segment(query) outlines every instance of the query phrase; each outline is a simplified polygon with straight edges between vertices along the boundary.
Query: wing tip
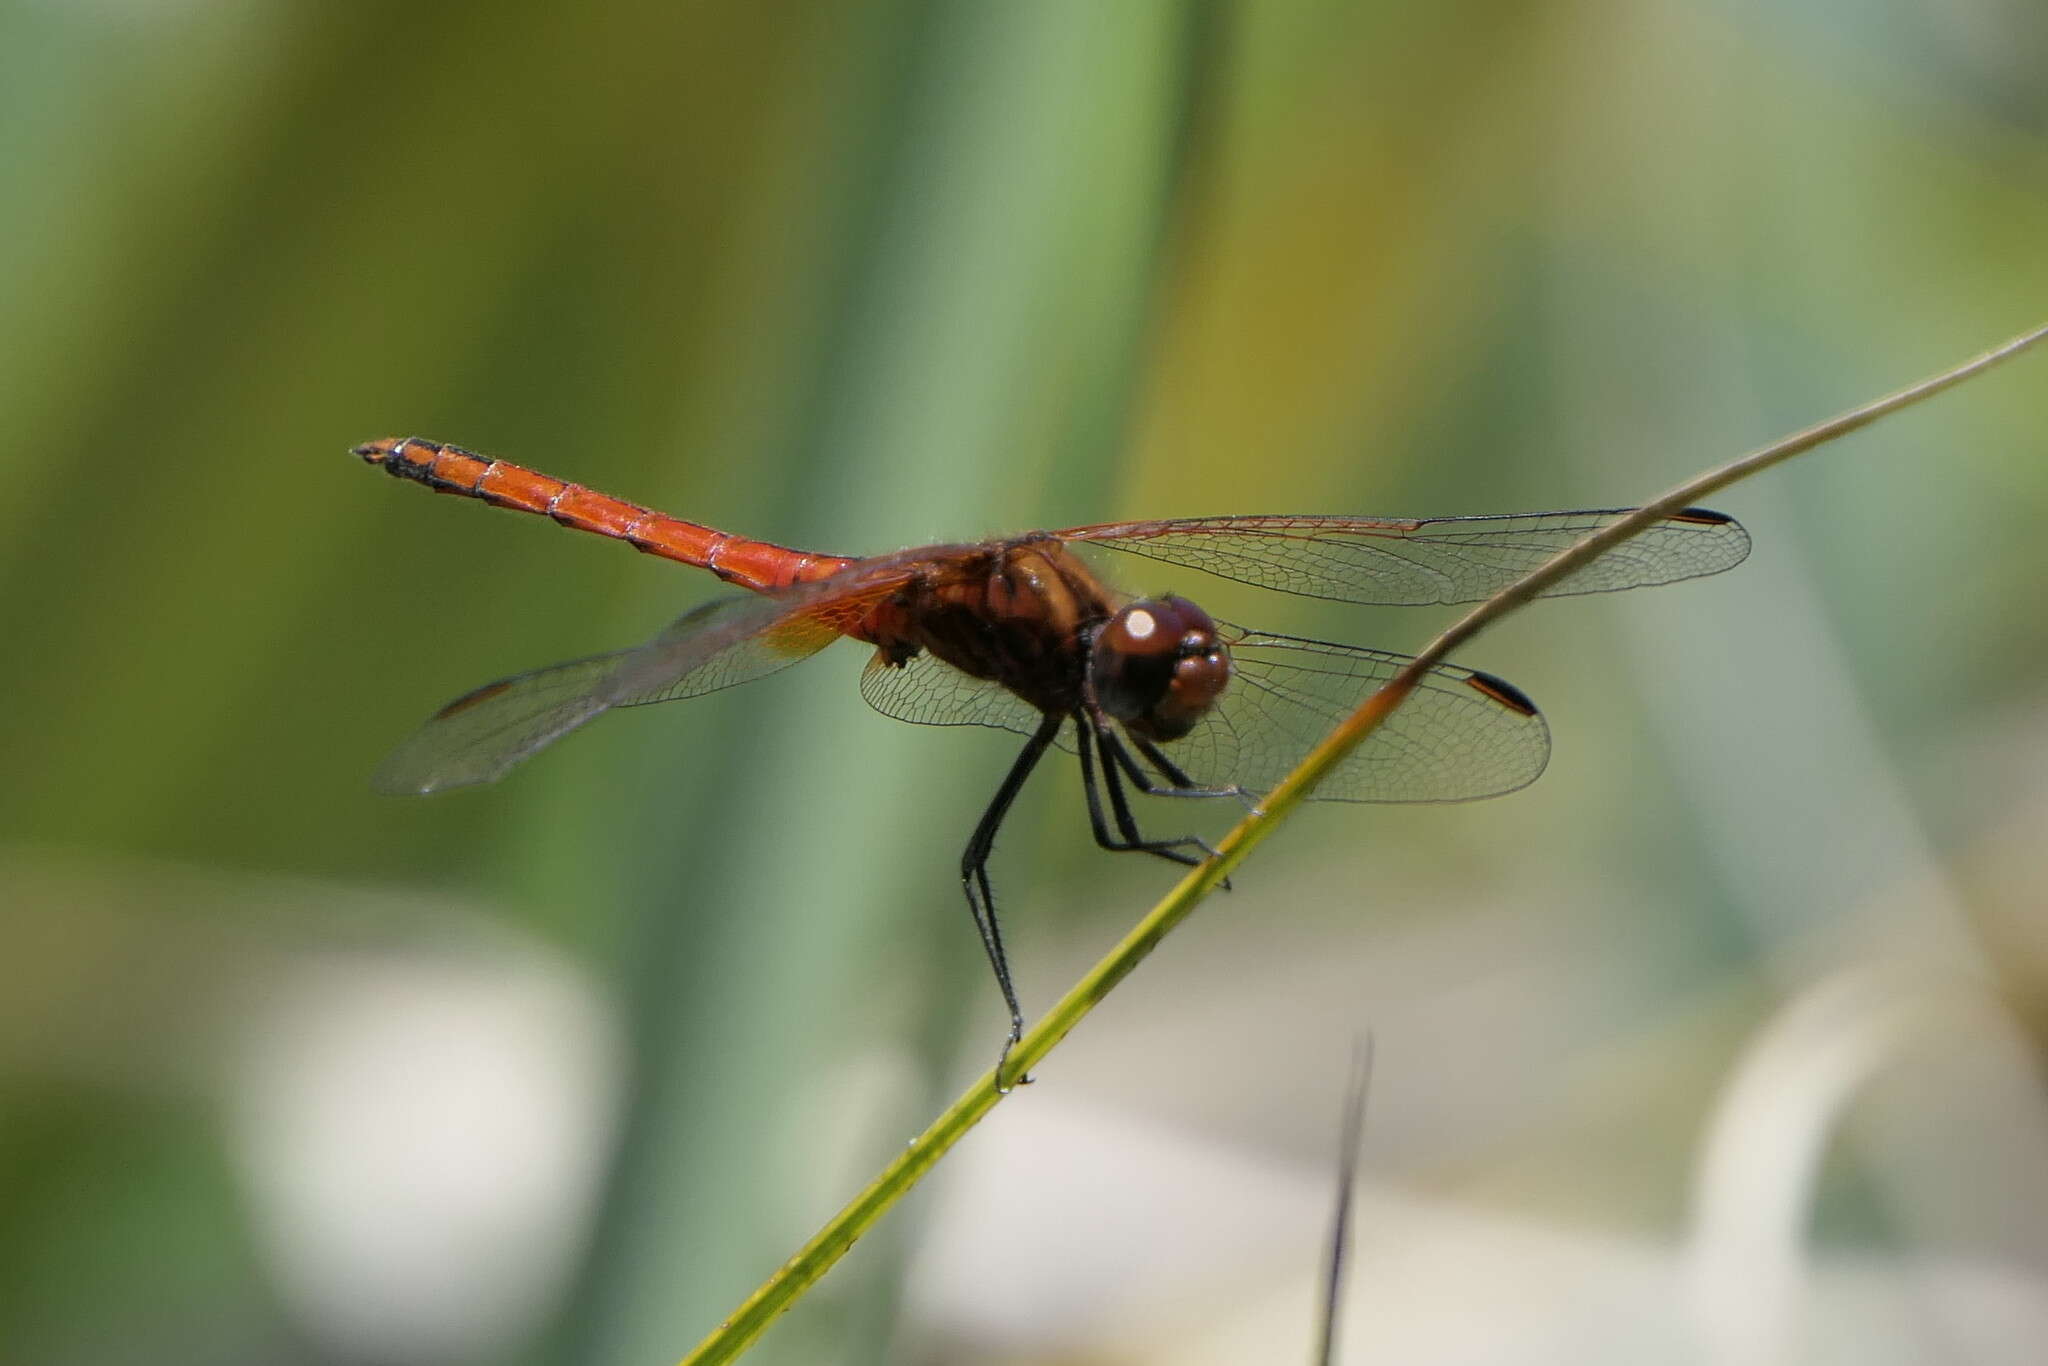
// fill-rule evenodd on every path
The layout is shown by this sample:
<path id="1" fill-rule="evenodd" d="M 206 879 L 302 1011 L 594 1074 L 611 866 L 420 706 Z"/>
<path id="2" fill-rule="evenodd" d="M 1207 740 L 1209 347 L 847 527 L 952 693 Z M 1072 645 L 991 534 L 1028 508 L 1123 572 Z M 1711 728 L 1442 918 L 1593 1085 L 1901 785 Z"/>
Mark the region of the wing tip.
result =
<path id="1" fill-rule="evenodd" d="M 371 790 L 379 796 L 394 797 L 423 796 L 476 784 L 490 779 L 465 776 L 453 776 L 424 773 L 404 762 L 404 750 L 388 758 L 373 774 L 370 781 Z"/>
<path id="2" fill-rule="evenodd" d="M 1736 566 L 1747 558 L 1752 548 L 1753 539 L 1745 526 L 1733 516 L 1703 507 L 1689 507 L 1673 515 L 1669 520 L 1705 528 L 1712 532 L 1724 533 L 1733 550 L 1724 564 L 1706 572 L 1717 573 Z"/>
<path id="3" fill-rule="evenodd" d="M 1495 702 L 1525 717 L 1537 717 L 1541 714 L 1535 703 L 1518 687 L 1497 676 L 1473 670 L 1462 682 Z"/>
<path id="4" fill-rule="evenodd" d="M 1704 507 L 1693 506 L 1682 509 L 1669 515 L 1665 520 L 1695 523 L 1705 525 L 1732 525 L 1741 530 L 1740 524 L 1732 516 Z"/>

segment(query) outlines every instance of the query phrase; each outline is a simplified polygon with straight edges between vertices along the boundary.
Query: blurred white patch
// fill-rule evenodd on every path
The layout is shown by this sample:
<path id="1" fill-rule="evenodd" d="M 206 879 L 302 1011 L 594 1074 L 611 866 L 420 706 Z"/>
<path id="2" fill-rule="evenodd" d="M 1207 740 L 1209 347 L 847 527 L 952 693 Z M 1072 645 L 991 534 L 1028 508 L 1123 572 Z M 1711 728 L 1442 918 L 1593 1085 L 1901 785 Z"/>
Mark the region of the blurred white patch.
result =
<path id="1" fill-rule="evenodd" d="M 907 1283 L 908 1306 L 919 1330 L 1021 1354 L 1072 1351 L 1098 1345 L 1136 1305 L 1176 1302 L 1186 1310 L 1194 1284 L 1233 1288 L 1257 1284 L 1281 1265 L 1308 1276 L 1321 1255 L 1318 1232 L 1331 1210 L 1332 1175 L 1308 1170 L 1063 1096 L 1044 1085 L 1008 1105 L 951 1156 L 936 1178 L 940 1197 Z M 1267 1344 L 1276 1360 L 1303 1360 L 1310 1326 L 1307 1299 L 1297 1334 Z"/>
<path id="2" fill-rule="evenodd" d="M 1916 1145 L 1894 1142 L 1866 1156 L 1866 1166 L 1896 1194 L 1888 1212 L 1913 1211 L 1910 1188 L 1961 1155 L 1957 1141 L 1968 1135 L 1968 1183 L 1994 1185 L 2016 1209 L 2039 1208 L 2048 1194 L 2048 1119 L 2029 1074 L 2027 1039 L 1986 979 L 1917 962 L 1847 968 L 1797 996 L 1755 1036 L 1722 1096 L 1704 1143 L 1695 1197 L 1689 1290 L 1698 1327 L 1713 1362 L 1750 1366 L 1809 1359 L 1800 1321 L 1810 1299 L 1808 1226 L 1823 1160 L 1840 1137 L 1852 1103 L 1887 1068 L 1906 1072 L 1915 1109 L 1938 1115 Z M 1945 1263 L 1917 1249 L 1900 1259 L 1900 1276 L 1914 1288 L 1919 1315 L 1971 1361 L 2034 1360 L 2048 1345 L 2048 1283 L 1992 1266 Z"/>
<path id="3" fill-rule="evenodd" d="M 1034 1097 L 952 1162 L 941 1207 L 908 1286 L 920 1331 L 972 1349 L 976 1359 L 1038 1363 L 1092 1351 L 1091 1360 L 1198 1365 L 1307 1360 L 1319 1322 L 1322 1269 L 1336 1192 L 1335 1153 L 1327 1163 L 1292 1163 L 1085 1106 L 1042 1104 Z M 1346 1279 L 1343 1361 L 1636 1362 L 1674 1359 L 1676 1270 L 1667 1247 L 1645 1240 L 1573 1231 L 1367 1184 L 1354 1203 L 1354 1254 Z"/>
<path id="4" fill-rule="evenodd" d="M 1014 1364 L 1090 1361 L 1208 1366 L 1307 1361 L 1320 1314 L 1322 1264 L 1335 1197 L 1335 1163 L 1295 1163 L 1036 1093 L 981 1130 L 940 1173 L 941 1201 L 908 1283 L 908 1337 L 935 1359 Z M 1686 1315 L 1688 1261 L 1675 1239 L 1584 1227 L 1418 1194 L 1367 1180 L 1354 1199 L 1354 1253 L 1345 1281 L 1340 1362 L 1456 1362 L 1472 1366 L 1701 1364 L 1725 1359 Z M 1962 1257 L 1846 1254 L 1815 1263 L 1806 1288 L 1799 1366 L 1906 1366 L 1935 1360 L 2012 1365 L 2041 1360 L 2044 1281 L 2022 1268 Z M 1963 1343 L 1927 1315 L 1929 1299 L 1979 1315 Z"/>
<path id="5" fill-rule="evenodd" d="M 233 1080 L 234 1139 L 254 1197 L 251 1217 L 280 1287 L 313 1332 L 353 1359 L 463 1362 L 515 1344 L 549 1308 L 587 1224 L 608 1139 L 618 1076 L 616 1044 L 591 986 L 565 962 L 531 950 L 479 944 L 451 952 L 444 944 L 410 957 L 392 947 L 320 957 L 274 980 L 267 1010 L 250 1018 L 242 1069 Z"/>

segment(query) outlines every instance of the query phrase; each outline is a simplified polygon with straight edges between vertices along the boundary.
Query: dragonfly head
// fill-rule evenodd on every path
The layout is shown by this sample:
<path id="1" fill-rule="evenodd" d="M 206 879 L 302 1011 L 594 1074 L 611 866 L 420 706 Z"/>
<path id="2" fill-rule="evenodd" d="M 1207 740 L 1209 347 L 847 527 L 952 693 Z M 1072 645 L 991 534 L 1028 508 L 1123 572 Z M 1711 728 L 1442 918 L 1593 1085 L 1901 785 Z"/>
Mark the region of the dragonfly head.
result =
<path id="1" fill-rule="evenodd" d="M 1141 737 L 1160 742 L 1181 738 L 1200 721 L 1223 691 L 1230 678 L 1229 657 L 1212 618 L 1197 605 L 1170 594 L 1158 599 L 1142 599 L 1125 605 L 1097 630 L 1091 645 L 1089 667 L 1092 692 L 1104 711 Z"/>

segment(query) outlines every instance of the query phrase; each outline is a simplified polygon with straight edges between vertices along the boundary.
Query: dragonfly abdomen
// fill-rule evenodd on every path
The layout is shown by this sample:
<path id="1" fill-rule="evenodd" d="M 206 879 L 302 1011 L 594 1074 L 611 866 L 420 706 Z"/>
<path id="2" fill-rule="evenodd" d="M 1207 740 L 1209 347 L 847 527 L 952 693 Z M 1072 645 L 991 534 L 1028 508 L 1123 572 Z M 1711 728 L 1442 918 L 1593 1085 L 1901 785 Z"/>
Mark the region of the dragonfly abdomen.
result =
<path id="1" fill-rule="evenodd" d="M 545 516 L 564 526 L 624 541 L 640 551 L 708 570 L 725 581 L 757 591 L 771 591 L 822 579 L 853 562 L 842 557 L 816 555 L 715 530 L 501 460 L 488 459 L 460 447 L 418 438 L 386 438 L 356 447 L 353 452 L 390 473 L 441 492 L 476 498 L 493 505 Z"/>

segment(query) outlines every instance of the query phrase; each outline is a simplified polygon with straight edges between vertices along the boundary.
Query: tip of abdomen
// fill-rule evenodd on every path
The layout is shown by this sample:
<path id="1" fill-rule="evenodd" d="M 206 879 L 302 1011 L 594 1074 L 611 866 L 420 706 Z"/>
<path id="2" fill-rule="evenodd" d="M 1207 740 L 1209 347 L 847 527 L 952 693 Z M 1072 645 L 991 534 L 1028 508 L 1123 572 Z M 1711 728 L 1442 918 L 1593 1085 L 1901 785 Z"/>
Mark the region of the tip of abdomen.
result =
<path id="1" fill-rule="evenodd" d="M 391 465 L 420 462 L 411 456 L 407 448 L 417 447 L 428 456 L 438 453 L 441 447 L 436 443 L 413 437 L 400 438 L 385 438 L 363 443 L 351 448 L 351 453 L 362 458 L 368 463 Z"/>

